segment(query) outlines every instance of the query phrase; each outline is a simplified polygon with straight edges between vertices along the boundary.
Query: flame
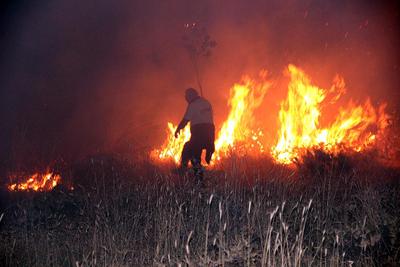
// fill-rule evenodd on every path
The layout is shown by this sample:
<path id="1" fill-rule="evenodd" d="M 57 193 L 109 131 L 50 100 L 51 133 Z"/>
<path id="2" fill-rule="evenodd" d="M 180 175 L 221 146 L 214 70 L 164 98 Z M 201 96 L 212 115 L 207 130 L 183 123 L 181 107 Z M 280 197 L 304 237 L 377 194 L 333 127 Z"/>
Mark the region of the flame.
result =
<path id="1" fill-rule="evenodd" d="M 7 186 L 10 191 L 49 191 L 51 190 L 59 184 L 60 184 L 61 180 L 61 176 L 57 174 L 53 174 L 52 172 L 48 172 L 44 174 L 37 173 L 30 175 L 24 179 L 26 181 L 18 183 L 13 183 Z M 14 179 L 18 176 L 13 176 L 12 179 Z"/>
<path id="2" fill-rule="evenodd" d="M 246 76 L 242 78 L 242 83 L 236 84 L 231 88 L 230 97 L 228 104 L 230 107 L 230 112 L 227 119 L 222 125 L 221 129 L 215 142 L 215 146 L 216 150 L 215 154 L 215 158 L 219 160 L 231 152 L 239 154 L 255 152 L 264 152 L 264 146 L 260 140 L 263 135 L 262 130 L 255 128 L 254 115 L 254 110 L 260 106 L 268 89 L 270 88 L 271 83 L 265 79 L 267 74 L 264 70 L 259 74 L 263 81 L 257 82 Z"/>
<path id="3" fill-rule="evenodd" d="M 250 151 L 264 152 L 264 146 L 260 140 L 264 133 L 259 129 L 253 128 L 254 124 L 253 114 L 255 109 L 262 103 L 264 96 L 271 84 L 266 79 L 267 72 L 263 71 L 259 73 L 262 81 L 258 82 L 247 76 L 243 77 L 241 82 L 234 85 L 230 91 L 230 97 L 228 103 L 230 110 L 227 120 L 223 123 L 221 128 L 217 135 L 218 136 L 215 142 L 215 146 L 216 150 L 214 155 L 214 159 L 219 160 L 224 156 L 232 152 L 241 154 Z M 190 126 L 186 127 L 176 140 L 174 134 L 176 127 L 173 123 L 168 122 L 168 136 L 162 147 L 151 152 L 151 157 L 162 161 L 171 159 L 178 164 L 180 160 L 181 152 L 185 143 L 190 139 Z"/>
<path id="4" fill-rule="evenodd" d="M 222 124 L 217 136 L 215 143 L 216 150 L 214 156 L 214 162 L 228 156 L 232 153 L 240 155 L 259 155 L 268 151 L 277 163 L 290 164 L 300 159 L 305 152 L 315 149 L 321 149 L 328 153 L 335 154 L 345 151 L 360 152 L 375 145 L 378 139 L 388 125 L 388 116 L 385 112 L 385 103 L 376 109 L 368 98 L 363 105 L 351 102 L 345 107 L 340 107 L 337 115 L 327 127 L 321 127 L 320 122 L 323 109 L 335 103 L 346 93 L 345 82 L 343 78 L 337 75 L 333 80 L 333 85 L 327 89 L 321 88 L 313 84 L 308 76 L 299 68 L 293 65 L 288 65 L 286 73 L 290 79 L 287 98 L 282 102 L 278 117 L 278 136 L 276 142 L 268 142 L 275 145 L 265 148 L 266 143 L 263 139 L 264 133 L 260 127 L 261 123 L 255 125 L 254 110 L 261 105 L 266 93 L 271 86 L 271 82 L 267 81 L 265 71 L 260 73 L 261 80 L 257 81 L 245 76 L 240 83 L 235 84 L 230 90 L 230 97 L 228 103 L 230 110 L 228 117 Z M 188 125 L 178 139 L 173 138 L 176 126 L 169 122 L 167 139 L 161 148 L 151 152 L 152 157 L 162 161 L 171 159 L 178 164 L 180 159 L 180 154 L 184 145 L 190 138 L 190 131 Z"/>
<path id="5" fill-rule="evenodd" d="M 334 83 L 330 90 L 323 89 L 312 84 L 310 78 L 300 69 L 292 65 L 288 65 L 288 74 L 290 78 L 287 99 L 281 103 L 281 108 L 279 112 L 279 120 L 280 124 L 279 139 L 275 146 L 271 150 L 272 155 L 278 163 L 288 164 L 300 158 L 302 153 L 308 150 L 316 148 L 335 154 L 341 151 L 353 151 L 360 152 L 374 144 L 377 136 L 387 125 L 387 116 L 384 111 L 385 106 L 381 105 L 377 111 L 368 99 L 363 105 L 357 105 L 352 102 L 345 108 L 340 108 L 337 116 L 333 123 L 328 127 L 324 128 L 320 128 L 321 107 L 326 102 L 332 103 L 336 102 L 345 91 L 345 84 L 343 79 L 338 76 L 334 78 Z M 330 102 L 328 100 L 329 94 L 334 94 Z"/>
<path id="6" fill-rule="evenodd" d="M 156 149 L 151 152 L 151 158 L 162 160 L 171 159 L 177 164 L 180 162 L 181 152 L 185 143 L 190 140 L 190 126 L 188 125 L 183 129 L 177 138 L 175 138 L 174 134 L 177 127 L 173 123 L 169 122 L 168 123 L 167 139 L 161 149 Z"/>

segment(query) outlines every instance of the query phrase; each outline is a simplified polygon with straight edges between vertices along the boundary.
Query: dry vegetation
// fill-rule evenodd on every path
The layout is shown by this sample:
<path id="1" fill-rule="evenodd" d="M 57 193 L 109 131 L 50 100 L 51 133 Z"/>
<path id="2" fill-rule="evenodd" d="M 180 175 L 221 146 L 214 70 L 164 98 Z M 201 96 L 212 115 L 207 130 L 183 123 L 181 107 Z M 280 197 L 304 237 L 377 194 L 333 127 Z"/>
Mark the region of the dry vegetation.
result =
<path id="1" fill-rule="evenodd" d="M 206 173 L 204 186 L 197 185 L 191 176 L 179 177 L 167 171 L 166 167 L 157 167 L 144 160 L 131 162 L 113 157 L 95 157 L 70 168 L 63 176 L 71 179 L 75 188 L 72 192 L 61 187 L 47 193 L 17 193 L 1 192 L 0 230 L 0 262 L 2 266 L 383 266 L 396 266 L 400 259 L 400 200 L 399 171 L 374 164 L 375 160 L 368 158 L 342 157 L 332 158 L 320 152 L 307 157 L 295 170 L 273 164 L 267 159 L 231 158 L 220 165 L 225 171 L 210 171 Z"/>

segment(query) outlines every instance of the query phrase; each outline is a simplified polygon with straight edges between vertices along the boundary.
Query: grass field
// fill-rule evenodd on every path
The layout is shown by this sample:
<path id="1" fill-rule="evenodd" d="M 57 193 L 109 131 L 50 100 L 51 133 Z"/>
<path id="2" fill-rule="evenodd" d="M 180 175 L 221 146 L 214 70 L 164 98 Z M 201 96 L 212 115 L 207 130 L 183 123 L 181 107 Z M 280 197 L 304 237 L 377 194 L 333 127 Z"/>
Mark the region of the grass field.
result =
<path id="1" fill-rule="evenodd" d="M 368 157 L 330 157 L 322 153 L 309 156 L 294 169 L 274 164 L 268 159 L 230 158 L 219 165 L 219 170 L 206 171 L 204 186 L 198 185 L 190 174 L 182 178 L 170 173 L 170 166 L 156 166 L 146 160 L 130 161 L 114 156 L 99 156 L 90 158 L 63 171 L 64 180 L 74 185 L 74 190 L 67 190 L 68 186 L 61 186 L 50 192 L 35 193 L 29 192 L 8 192 L 3 188 L 0 197 L 0 265 L 5 266 L 397 266 L 400 261 L 400 198 L 399 170 L 379 165 L 375 160 Z"/>

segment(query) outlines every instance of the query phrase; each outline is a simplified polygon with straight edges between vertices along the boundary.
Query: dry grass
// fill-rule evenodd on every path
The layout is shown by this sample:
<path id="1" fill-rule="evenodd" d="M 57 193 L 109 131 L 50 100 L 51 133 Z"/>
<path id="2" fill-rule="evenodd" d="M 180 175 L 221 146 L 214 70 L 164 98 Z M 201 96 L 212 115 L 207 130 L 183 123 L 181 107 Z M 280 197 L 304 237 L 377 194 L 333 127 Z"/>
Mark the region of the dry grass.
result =
<path id="1" fill-rule="evenodd" d="M 48 193 L 15 193 L 1 192 L 0 229 L 0 262 L 2 266 L 369 266 L 396 265 L 399 261 L 400 229 L 399 171 L 378 166 L 365 165 L 361 159 L 321 158 L 317 155 L 312 155 L 296 170 L 274 165 L 267 159 L 234 158 L 223 163 L 224 171 L 211 171 L 206 173 L 204 188 L 196 185 L 191 177 L 178 177 L 145 161 L 127 162 L 108 157 L 91 159 L 69 169 L 76 190 L 70 191 L 60 188 Z"/>

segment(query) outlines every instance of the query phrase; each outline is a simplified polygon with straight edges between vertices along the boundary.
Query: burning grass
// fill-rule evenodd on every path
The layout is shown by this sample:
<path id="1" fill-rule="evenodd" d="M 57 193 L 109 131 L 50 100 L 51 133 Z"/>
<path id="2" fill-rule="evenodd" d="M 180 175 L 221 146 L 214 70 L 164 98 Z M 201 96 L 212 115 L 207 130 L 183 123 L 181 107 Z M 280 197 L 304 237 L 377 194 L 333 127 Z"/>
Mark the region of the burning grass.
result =
<path id="1" fill-rule="evenodd" d="M 71 168 L 75 191 L 59 187 L 50 192 L 2 192 L 0 218 L 0 263 L 4 266 L 183 266 L 303 266 L 307 265 L 354 266 L 394 265 L 399 262 L 400 232 L 399 171 L 382 166 L 368 158 L 329 155 L 322 151 L 306 155 L 296 169 L 278 165 L 268 158 L 230 157 L 220 162 L 225 171 L 210 171 L 206 173 L 205 187 L 196 186 L 191 177 L 177 177 L 164 167 L 156 166 L 145 160 L 139 163 L 107 157 L 92 158 Z"/>
<path id="2" fill-rule="evenodd" d="M 230 110 L 228 117 L 219 128 L 215 145 L 216 150 L 213 161 L 219 161 L 228 156 L 233 152 L 241 155 L 261 156 L 270 155 L 278 164 L 292 164 L 302 158 L 311 150 L 322 150 L 327 153 L 337 155 L 344 152 L 363 152 L 371 149 L 378 150 L 382 149 L 379 144 L 383 142 L 390 118 L 385 110 L 385 103 L 375 107 L 368 98 L 364 104 L 357 104 L 351 101 L 346 105 L 342 105 L 337 109 L 337 114 L 328 125 L 322 126 L 321 120 L 325 111 L 332 108 L 346 91 L 344 79 L 338 75 L 334 77 L 331 87 L 326 89 L 319 87 L 313 83 L 310 77 L 300 68 L 290 64 L 285 71 L 285 75 L 289 80 L 287 87 L 287 98 L 281 102 L 280 111 L 277 115 L 278 129 L 276 140 L 265 140 L 264 135 L 265 123 L 262 118 L 255 119 L 255 111 L 262 103 L 273 83 L 269 81 L 266 71 L 261 72 L 259 80 L 244 77 L 240 83 L 234 84 L 230 90 L 230 96 L 228 103 Z M 157 162 L 172 160 L 178 165 L 184 143 L 190 139 L 189 125 L 178 139 L 173 138 L 176 126 L 168 122 L 168 136 L 161 148 L 152 151 L 151 156 Z M 385 154 L 385 150 L 380 153 Z"/>
<path id="3" fill-rule="evenodd" d="M 55 174 L 49 171 L 45 173 L 36 173 L 29 175 L 19 174 L 21 175 L 12 175 L 9 177 L 12 182 L 6 187 L 11 191 L 49 191 L 51 190 L 61 183 L 61 177 L 59 174 Z M 17 180 L 19 182 L 13 182 Z"/>

